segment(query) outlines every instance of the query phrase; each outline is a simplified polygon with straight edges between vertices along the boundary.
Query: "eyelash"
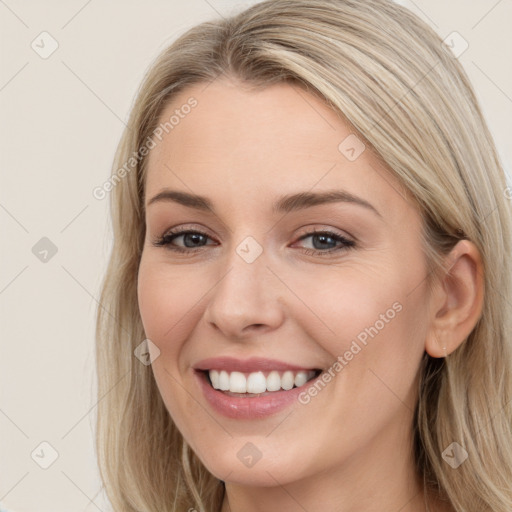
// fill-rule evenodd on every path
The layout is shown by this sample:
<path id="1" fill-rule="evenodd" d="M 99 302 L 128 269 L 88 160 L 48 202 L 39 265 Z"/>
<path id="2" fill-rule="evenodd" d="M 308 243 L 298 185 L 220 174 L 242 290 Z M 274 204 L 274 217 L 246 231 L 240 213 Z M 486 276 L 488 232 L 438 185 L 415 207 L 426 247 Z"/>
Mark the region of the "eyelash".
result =
<path id="1" fill-rule="evenodd" d="M 338 247 L 325 250 L 311 249 L 303 249 L 303 252 L 308 255 L 317 255 L 321 256 L 325 255 L 329 255 L 335 252 L 347 250 L 356 246 L 355 242 L 331 231 L 325 230 L 314 230 L 300 237 L 298 241 L 300 241 L 315 235 L 326 235 L 337 242 L 341 242 L 342 245 Z M 153 245 L 159 247 L 165 247 L 170 250 L 181 253 L 194 253 L 206 246 L 187 248 L 171 245 L 171 242 L 176 238 L 183 235 L 192 234 L 198 234 L 210 238 L 206 233 L 196 230 L 190 230 L 185 229 L 168 232 L 164 235 L 153 242 Z"/>

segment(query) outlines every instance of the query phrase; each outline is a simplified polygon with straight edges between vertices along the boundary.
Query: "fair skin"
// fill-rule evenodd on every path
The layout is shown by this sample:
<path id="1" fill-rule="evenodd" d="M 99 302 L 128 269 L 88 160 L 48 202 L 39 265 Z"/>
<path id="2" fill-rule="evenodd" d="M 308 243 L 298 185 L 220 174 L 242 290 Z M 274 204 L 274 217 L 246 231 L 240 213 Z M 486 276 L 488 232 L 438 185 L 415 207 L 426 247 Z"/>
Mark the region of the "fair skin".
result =
<path id="1" fill-rule="evenodd" d="M 174 97 L 161 117 L 164 121 L 192 95 L 199 105 L 150 151 L 145 187 L 146 238 L 138 276 L 139 305 L 146 336 L 160 349 L 160 356 L 152 363 L 154 376 L 166 406 L 181 433 L 209 471 L 226 483 L 227 494 L 221 512 L 364 511 L 416 512 L 426 510 L 421 486 L 413 468 L 411 424 L 417 397 L 418 369 L 424 352 L 440 358 L 454 351 L 467 337 L 478 320 L 482 305 L 481 260 L 472 242 L 460 241 L 450 255 L 451 275 L 441 280 L 430 295 L 426 285 L 427 266 L 420 240 L 421 216 L 393 176 L 368 148 L 352 162 L 337 147 L 353 130 L 319 99 L 295 85 L 279 84 L 256 90 L 225 77 L 210 84 L 191 85 Z M 328 369 L 362 332 L 398 303 L 402 308 L 307 405 L 297 402 L 274 415 L 252 420 L 224 417 L 207 403 L 194 375 L 193 365 L 203 358 L 229 355 L 243 360 L 257 355 L 311 368 Z M 331 202 L 282 213 L 271 209 L 281 195 L 342 189 L 370 203 L 374 209 L 351 202 Z M 171 243 L 191 252 L 183 253 L 152 243 L 174 228 L 204 232 L 197 249 L 187 249 L 183 235 Z M 148 203 L 165 188 L 208 197 L 213 209 L 199 210 L 167 199 Z M 254 238 L 264 251 L 250 264 L 235 251 L 248 235 Z M 335 232 L 355 244 L 327 254 L 327 250 L 344 246 L 335 239 L 327 238 L 327 247 L 314 235 L 303 237 L 314 230 Z M 236 455 L 249 442 L 256 446 L 262 458 L 249 468 Z M 452 510 L 437 503 L 432 510 Z"/>

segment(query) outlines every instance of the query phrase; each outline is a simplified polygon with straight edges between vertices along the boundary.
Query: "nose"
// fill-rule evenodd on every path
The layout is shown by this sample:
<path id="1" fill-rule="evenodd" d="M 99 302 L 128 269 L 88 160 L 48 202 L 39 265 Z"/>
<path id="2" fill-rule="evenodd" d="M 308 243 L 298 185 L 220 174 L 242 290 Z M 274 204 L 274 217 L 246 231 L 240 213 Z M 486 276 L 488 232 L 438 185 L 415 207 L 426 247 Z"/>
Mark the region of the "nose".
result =
<path id="1" fill-rule="evenodd" d="M 255 262 L 249 263 L 243 260 L 238 254 L 234 254 L 222 273 L 222 277 L 212 291 L 204 313 L 205 321 L 226 338 L 239 340 L 272 331 L 281 325 L 285 317 L 282 285 L 272 272 L 267 268 L 265 259 L 262 254 Z"/>

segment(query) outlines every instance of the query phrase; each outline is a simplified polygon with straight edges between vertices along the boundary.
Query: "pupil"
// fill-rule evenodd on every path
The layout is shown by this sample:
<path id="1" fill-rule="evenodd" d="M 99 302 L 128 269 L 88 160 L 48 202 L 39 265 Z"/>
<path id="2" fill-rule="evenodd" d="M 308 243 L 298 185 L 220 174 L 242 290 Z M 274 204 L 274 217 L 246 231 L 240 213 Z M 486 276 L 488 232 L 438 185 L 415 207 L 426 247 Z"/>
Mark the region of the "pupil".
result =
<path id="1" fill-rule="evenodd" d="M 189 247 L 193 247 L 198 245 L 198 244 L 204 236 L 200 234 L 188 234 L 184 235 L 184 242 L 185 246 Z M 186 240 L 191 241 L 191 245 L 190 245 L 186 242 L 188 241 Z"/>
<path id="2" fill-rule="evenodd" d="M 335 243 L 334 239 L 331 236 L 327 235 L 316 235 L 316 239 L 320 240 L 320 244 L 330 243 L 328 241 L 330 240 L 332 244 L 333 242 Z M 316 249 L 321 249 L 326 247 L 324 246 L 322 246 L 318 247 L 317 244 L 313 243 Z M 315 240 L 315 237 L 313 237 L 313 240 Z"/>

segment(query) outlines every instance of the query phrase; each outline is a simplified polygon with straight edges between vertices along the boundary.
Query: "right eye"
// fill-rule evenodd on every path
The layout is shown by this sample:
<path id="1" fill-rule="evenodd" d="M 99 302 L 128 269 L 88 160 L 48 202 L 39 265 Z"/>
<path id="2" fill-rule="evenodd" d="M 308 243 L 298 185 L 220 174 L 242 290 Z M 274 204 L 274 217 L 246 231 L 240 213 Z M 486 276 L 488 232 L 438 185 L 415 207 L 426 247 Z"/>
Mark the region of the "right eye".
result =
<path id="1" fill-rule="evenodd" d="M 177 230 L 168 232 L 157 240 L 153 242 L 153 245 L 160 247 L 164 246 L 171 250 L 179 252 L 194 252 L 202 247 L 206 245 L 214 245 L 205 243 L 208 239 L 212 240 L 207 234 L 196 230 Z M 183 245 L 176 245 L 176 240 L 180 240 L 181 238 Z"/>

